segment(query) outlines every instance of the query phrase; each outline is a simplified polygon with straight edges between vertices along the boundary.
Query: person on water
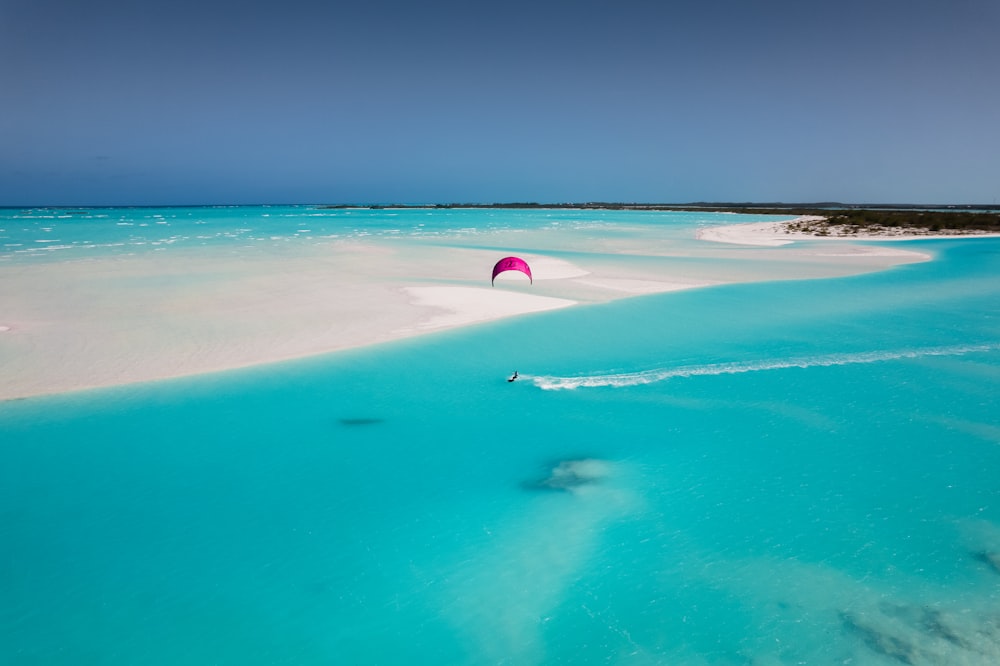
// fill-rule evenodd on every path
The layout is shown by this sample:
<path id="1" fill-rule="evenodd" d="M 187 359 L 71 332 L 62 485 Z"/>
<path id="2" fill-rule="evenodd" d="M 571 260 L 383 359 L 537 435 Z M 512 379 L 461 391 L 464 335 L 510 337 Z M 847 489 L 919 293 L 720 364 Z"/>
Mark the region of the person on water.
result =
<path id="1" fill-rule="evenodd" d="M 508 382 L 512 382 L 516 380 L 518 377 L 518 372 L 515 370 L 514 374 L 508 379 Z"/>

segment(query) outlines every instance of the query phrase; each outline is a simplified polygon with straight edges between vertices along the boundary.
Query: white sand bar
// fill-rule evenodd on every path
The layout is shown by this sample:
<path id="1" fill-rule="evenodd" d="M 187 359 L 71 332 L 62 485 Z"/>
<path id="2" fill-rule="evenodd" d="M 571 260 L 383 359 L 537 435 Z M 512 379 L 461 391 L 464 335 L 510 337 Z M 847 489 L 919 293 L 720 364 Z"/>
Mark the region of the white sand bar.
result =
<path id="1" fill-rule="evenodd" d="M 411 334 L 416 331 L 454 327 L 517 315 L 565 307 L 576 304 L 573 300 L 518 293 L 494 289 L 467 287 L 440 287 L 403 287 L 413 305 L 437 309 L 440 314 L 430 316 L 412 327 L 405 327 L 396 331 L 401 334 Z"/>
<path id="2" fill-rule="evenodd" d="M 693 240 L 690 231 L 670 231 L 650 224 L 648 229 L 610 240 L 588 228 L 492 233 L 469 237 L 352 242 L 170 251 L 72 261 L 0 264 L 0 400 L 196 374 L 314 355 L 551 309 L 725 283 L 851 275 L 929 258 L 926 254 L 866 247 L 856 243 L 780 247 L 771 242 L 776 231 L 752 224 L 702 230 L 701 238 L 728 238 L 730 245 Z M 511 247 L 532 266 L 534 283 L 518 272 L 503 273 L 490 287 L 489 269 L 505 253 L 483 248 Z M 768 240 L 745 246 L 746 239 Z"/>

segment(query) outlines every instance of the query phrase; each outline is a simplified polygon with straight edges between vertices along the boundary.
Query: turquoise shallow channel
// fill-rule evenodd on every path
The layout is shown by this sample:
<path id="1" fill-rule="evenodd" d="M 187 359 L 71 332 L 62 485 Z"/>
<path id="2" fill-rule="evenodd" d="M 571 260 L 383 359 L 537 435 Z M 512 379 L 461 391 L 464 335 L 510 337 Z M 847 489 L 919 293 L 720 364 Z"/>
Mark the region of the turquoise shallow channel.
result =
<path id="1" fill-rule="evenodd" d="M 717 286 L 564 309 L 296 361 L 196 377 L 0 402 L 0 663 L 13 665 L 338 664 L 997 664 L 1000 653 L 1000 238 L 906 241 L 935 259 L 854 277 Z M 302 210 L 277 208 L 268 213 L 296 215 L 294 229 L 267 227 L 260 209 L 111 209 L 79 212 L 93 228 L 59 235 L 61 210 L 42 231 L 7 211 L 4 261 L 57 261 L 57 253 L 140 251 L 186 243 L 298 242 L 333 234 L 476 233 L 493 225 L 576 224 L 571 210 L 552 217 L 479 211 L 404 214 L 392 224 L 384 211 L 345 229 L 344 212 L 317 212 L 313 227 L 301 226 Z M 604 233 L 628 234 L 629 213 L 587 212 Z M 677 229 L 759 219 L 677 215 Z M 204 217 L 171 225 L 169 215 Z M 34 243 L 43 233 L 60 242 Z"/>

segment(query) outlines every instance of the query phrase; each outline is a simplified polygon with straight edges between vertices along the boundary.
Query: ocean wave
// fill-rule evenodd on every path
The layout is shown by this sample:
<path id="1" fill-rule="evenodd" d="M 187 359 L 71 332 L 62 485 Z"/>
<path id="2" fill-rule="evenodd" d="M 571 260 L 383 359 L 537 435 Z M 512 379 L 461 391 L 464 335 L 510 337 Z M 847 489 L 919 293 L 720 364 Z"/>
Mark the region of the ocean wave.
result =
<path id="1" fill-rule="evenodd" d="M 628 373 L 595 374 L 571 377 L 549 376 L 538 376 L 521 373 L 520 377 L 545 390 L 558 390 L 603 387 L 628 387 L 655 383 L 677 378 L 720 375 L 795 368 L 805 368 L 873 363 L 904 359 L 934 356 L 951 356 L 1000 350 L 1000 343 L 994 344 L 964 345 L 914 349 L 847 353 L 780 359 L 769 359 L 750 361 L 739 361 L 685 366 L 660 368 Z"/>

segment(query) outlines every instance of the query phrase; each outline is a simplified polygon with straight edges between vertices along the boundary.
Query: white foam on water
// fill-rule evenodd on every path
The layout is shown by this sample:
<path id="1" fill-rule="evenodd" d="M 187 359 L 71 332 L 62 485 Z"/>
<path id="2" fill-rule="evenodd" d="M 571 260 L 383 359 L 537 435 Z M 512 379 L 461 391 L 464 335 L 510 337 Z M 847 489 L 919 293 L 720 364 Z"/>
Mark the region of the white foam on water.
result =
<path id="1" fill-rule="evenodd" d="M 539 376 L 522 373 L 520 377 L 545 390 L 554 390 L 603 387 L 625 387 L 656 383 L 676 378 L 733 374 L 762 371 L 861 364 L 933 356 L 951 356 L 1000 350 L 1000 344 L 980 344 L 882 351 L 861 352 L 781 359 L 734 362 L 660 368 L 629 373 L 597 374 L 573 377 Z"/>

